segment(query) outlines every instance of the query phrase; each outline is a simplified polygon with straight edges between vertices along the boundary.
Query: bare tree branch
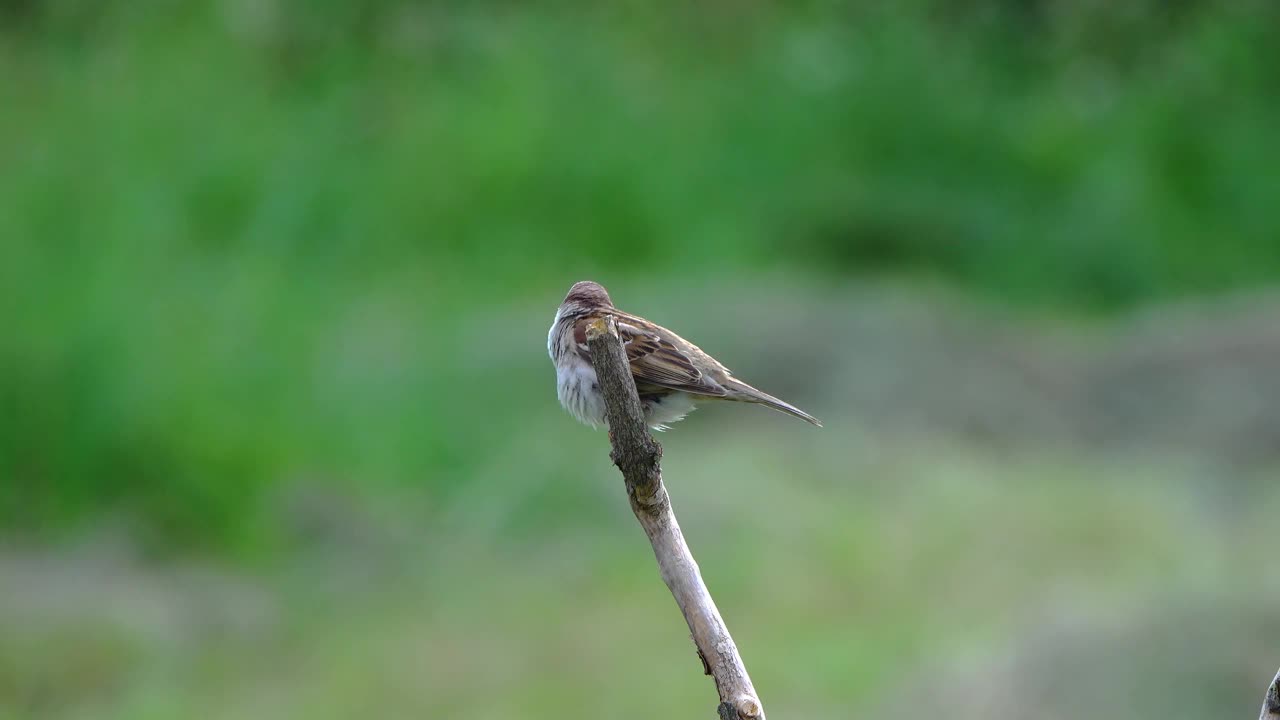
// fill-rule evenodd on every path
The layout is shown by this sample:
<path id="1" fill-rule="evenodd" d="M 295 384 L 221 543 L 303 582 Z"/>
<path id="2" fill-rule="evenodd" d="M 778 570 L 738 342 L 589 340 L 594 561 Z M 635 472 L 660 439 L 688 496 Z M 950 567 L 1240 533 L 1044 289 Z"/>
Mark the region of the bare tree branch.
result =
<path id="1" fill-rule="evenodd" d="M 1280 671 L 1278 671 L 1270 685 L 1266 694 L 1262 708 L 1260 713 L 1259 720 L 1280 720 Z"/>
<path id="2" fill-rule="evenodd" d="M 623 475 L 633 511 L 651 542 L 662 576 L 684 615 L 706 672 L 714 678 L 721 702 L 717 709 L 720 720 L 765 720 L 765 713 L 736 647 L 702 578 L 698 567 L 684 539 L 662 480 L 660 464 L 662 449 L 648 430 L 632 375 L 613 318 L 595 321 L 588 329 L 587 338 L 592 360 L 604 398 L 612 448 L 611 458 Z"/>

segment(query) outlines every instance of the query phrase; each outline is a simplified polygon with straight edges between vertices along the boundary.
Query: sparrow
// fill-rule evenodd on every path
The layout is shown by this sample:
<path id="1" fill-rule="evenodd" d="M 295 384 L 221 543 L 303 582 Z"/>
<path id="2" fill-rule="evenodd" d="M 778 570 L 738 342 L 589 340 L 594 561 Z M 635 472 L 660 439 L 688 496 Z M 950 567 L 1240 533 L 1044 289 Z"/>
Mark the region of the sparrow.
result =
<path id="1" fill-rule="evenodd" d="M 684 418 L 700 402 L 715 400 L 744 402 L 764 405 L 820 427 L 818 419 L 794 406 L 736 379 L 723 364 L 674 332 L 638 316 L 618 310 L 604 287 L 592 281 L 582 281 L 573 285 L 558 308 L 548 334 L 548 352 L 556 368 L 558 401 L 577 420 L 596 429 L 606 425 L 605 406 L 587 345 L 586 328 L 593 320 L 607 316 L 613 317 L 627 356 L 647 423 L 655 430 L 667 430 L 669 424 Z"/>

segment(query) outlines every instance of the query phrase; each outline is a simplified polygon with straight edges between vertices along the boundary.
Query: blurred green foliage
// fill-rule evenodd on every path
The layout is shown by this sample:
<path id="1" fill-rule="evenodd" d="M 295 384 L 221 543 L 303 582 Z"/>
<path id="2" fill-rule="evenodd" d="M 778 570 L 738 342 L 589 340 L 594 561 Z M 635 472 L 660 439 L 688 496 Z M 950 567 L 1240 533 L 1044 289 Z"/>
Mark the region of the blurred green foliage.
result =
<path id="1" fill-rule="evenodd" d="M 674 284 L 782 271 L 821 286 L 881 273 L 942 279 L 999 298 L 1085 312 L 1268 282 L 1280 272 L 1278 23 L 1274 2 L 914 2 L 583 5 L 232 0 L 182 3 L 6 0 L 0 7 L 0 319 L 0 526 L 46 533 L 92 514 L 139 517 L 158 540 L 250 552 L 274 546 L 274 529 L 260 515 L 278 485 L 291 478 L 411 489 L 442 499 L 468 483 L 485 457 L 551 405 L 539 326 L 510 324 L 523 303 L 543 326 L 565 287 L 576 279 Z M 485 361 L 493 350 L 530 356 L 520 372 L 495 379 Z"/>

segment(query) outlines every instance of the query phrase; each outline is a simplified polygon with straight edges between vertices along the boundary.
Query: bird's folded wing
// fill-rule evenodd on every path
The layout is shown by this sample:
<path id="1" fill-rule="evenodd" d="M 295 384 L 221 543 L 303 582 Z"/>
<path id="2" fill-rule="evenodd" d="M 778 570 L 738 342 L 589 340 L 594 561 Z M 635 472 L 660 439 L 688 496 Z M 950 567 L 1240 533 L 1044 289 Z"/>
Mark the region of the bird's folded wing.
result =
<path id="1" fill-rule="evenodd" d="M 687 355 L 683 353 L 671 342 L 663 337 L 657 330 L 644 327 L 619 319 L 617 323 L 617 328 L 638 387 L 649 385 L 705 395 L 721 397 L 726 394 L 725 389 L 698 369 Z M 589 362 L 591 358 L 584 342 L 580 342 L 579 350 Z"/>

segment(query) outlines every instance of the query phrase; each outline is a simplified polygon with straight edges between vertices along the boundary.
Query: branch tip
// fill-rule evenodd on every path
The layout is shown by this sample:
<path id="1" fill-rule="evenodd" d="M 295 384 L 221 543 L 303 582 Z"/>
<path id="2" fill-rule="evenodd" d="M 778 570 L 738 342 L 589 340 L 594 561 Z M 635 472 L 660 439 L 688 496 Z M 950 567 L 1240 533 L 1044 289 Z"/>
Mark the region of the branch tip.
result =
<path id="1" fill-rule="evenodd" d="M 586 328 L 586 337 L 588 342 L 604 334 L 616 334 L 616 330 L 614 330 L 613 319 L 610 315 L 596 318 L 589 322 Z"/>

